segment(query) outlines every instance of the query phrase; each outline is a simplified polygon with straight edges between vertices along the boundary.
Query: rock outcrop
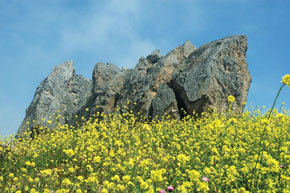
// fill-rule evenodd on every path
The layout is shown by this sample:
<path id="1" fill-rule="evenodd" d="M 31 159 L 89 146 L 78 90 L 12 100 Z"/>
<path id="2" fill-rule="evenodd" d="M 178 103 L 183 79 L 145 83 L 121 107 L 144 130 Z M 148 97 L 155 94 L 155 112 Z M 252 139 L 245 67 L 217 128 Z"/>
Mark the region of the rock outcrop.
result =
<path id="1" fill-rule="evenodd" d="M 86 79 L 80 75 L 76 75 L 75 70 L 73 65 L 73 61 L 68 61 L 54 68 L 46 79 L 42 81 L 36 90 L 33 100 L 30 105 L 26 111 L 26 116 L 23 121 L 19 128 L 17 133 L 17 137 L 23 135 L 24 131 L 28 128 L 32 128 L 37 124 L 44 125 L 51 124 L 55 124 L 52 119 L 55 119 L 59 114 L 62 118 L 57 121 L 61 124 L 63 124 L 71 120 L 73 115 L 84 105 L 91 94 L 92 86 L 91 81 Z"/>
<path id="2" fill-rule="evenodd" d="M 248 65 L 246 61 L 247 42 L 245 36 L 235 36 L 233 37 L 225 38 L 202 46 L 198 49 L 191 53 L 185 61 L 183 65 L 179 65 L 177 70 L 173 73 L 171 82 L 169 84 L 176 94 L 177 99 L 187 113 L 191 113 L 194 110 L 199 113 L 207 110 L 208 108 L 220 111 L 227 108 L 227 96 L 232 95 L 236 98 L 236 102 L 233 104 L 235 109 L 241 112 L 247 99 L 248 90 L 251 82 L 251 78 L 248 69 Z"/>
<path id="3" fill-rule="evenodd" d="M 48 120 L 51 115 L 59 110 L 65 117 L 64 123 L 72 123 L 80 121 L 80 117 L 90 118 L 99 111 L 108 114 L 114 112 L 124 113 L 130 111 L 137 115 L 146 119 L 161 118 L 164 114 L 168 115 L 172 118 L 178 119 L 183 118 L 185 112 L 191 115 L 194 111 L 200 113 L 212 109 L 221 112 L 228 107 L 227 96 L 233 95 L 236 99 L 232 107 L 237 111 L 242 111 L 244 104 L 246 101 L 251 80 L 246 59 L 247 43 L 246 35 L 237 35 L 212 42 L 197 48 L 188 41 L 183 45 L 176 48 L 163 57 L 158 49 L 145 58 L 141 57 L 136 66 L 132 69 L 120 69 L 113 64 L 97 63 L 94 69 L 92 82 L 89 81 L 75 74 L 73 67 L 72 62 L 65 63 L 55 68 L 48 77 L 41 84 L 38 88 L 32 103 L 27 110 L 27 114 L 22 124 L 19 129 L 18 133 L 22 134 L 23 130 L 27 127 L 26 122 L 31 122 L 34 118 L 38 122 L 44 117 L 44 122 Z M 34 125 L 28 125 L 29 128 Z"/>

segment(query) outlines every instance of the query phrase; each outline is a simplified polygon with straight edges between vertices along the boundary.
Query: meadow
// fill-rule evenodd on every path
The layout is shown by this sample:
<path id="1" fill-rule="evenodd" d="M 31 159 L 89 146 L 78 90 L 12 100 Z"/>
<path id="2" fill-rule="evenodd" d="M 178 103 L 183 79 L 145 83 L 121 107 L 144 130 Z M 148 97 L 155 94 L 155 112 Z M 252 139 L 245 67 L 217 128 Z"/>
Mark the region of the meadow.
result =
<path id="1" fill-rule="evenodd" d="M 240 113 L 233 112 L 231 106 L 235 99 L 232 95 L 228 97 L 229 107 L 223 114 L 209 113 L 203 113 L 200 117 L 188 116 L 181 120 L 173 120 L 165 117 L 161 120 L 154 120 L 150 122 L 137 122 L 137 117 L 130 113 L 126 114 L 97 115 L 75 128 L 57 123 L 57 119 L 49 121 L 50 125 L 58 124 L 52 131 L 35 137 L 18 140 L 12 137 L 8 139 L 1 138 L 0 143 L 10 144 L 7 149 L 0 146 L 0 192 L 32 193 L 39 192 L 51 193 L 86 192 L 93 192 L 102 193 L 113 192 L 127 193 L 134 192 L 138 193 L 193 192 L 231 192 L 235 193 L 258 192 L 290 192 L 290 120 L 289 111 L 282 108 L 275 109 L 275 103 L 282 89 L 290 84 L 290 75 L 285 75 L 282 79 L 282 84 L 270 110 L 253 108 Z M 27 132 L 27 136 L 32 135 Z"/>

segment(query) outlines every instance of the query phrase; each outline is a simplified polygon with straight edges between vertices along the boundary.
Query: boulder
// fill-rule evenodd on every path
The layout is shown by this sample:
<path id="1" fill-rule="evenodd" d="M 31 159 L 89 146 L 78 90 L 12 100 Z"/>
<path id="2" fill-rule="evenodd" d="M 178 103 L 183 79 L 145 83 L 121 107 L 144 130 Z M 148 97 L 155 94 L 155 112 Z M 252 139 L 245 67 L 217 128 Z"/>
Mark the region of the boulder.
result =
<path id="1" fill-rule="evenodd" d="M 227 98 L 229 95 L 233 95 L 236 99 L 233 106 L 236 111 L 241 112 L 247 99 L 247 96 L 251 81 L 251 77 L 249 73 L 248 66 L 246 59 L 247 43 L 246 36 L 239 35 L 218 40 L 202 46 L 190 54 L 183 64 L 178 66 L 178 68 L 174 71 L 172 80 L 170 82 L 170 87 L 177 93 L 176 97 L 179 102 L 186 112 L 190 114 L 194 111 L 200 114 L 208 109 L 213 109 L 218 112 L 224 111 L 228 107 Z"/>

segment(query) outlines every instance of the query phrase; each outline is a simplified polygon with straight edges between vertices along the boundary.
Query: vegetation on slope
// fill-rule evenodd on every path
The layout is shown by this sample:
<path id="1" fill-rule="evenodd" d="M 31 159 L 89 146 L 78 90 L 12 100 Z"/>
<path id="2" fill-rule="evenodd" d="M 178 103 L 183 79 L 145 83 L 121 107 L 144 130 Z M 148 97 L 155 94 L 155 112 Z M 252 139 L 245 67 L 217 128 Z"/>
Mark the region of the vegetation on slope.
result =
<path id="1" fill-rule="evenodd" d="M 282 84 L 271 110 L 263 114 L 257 109 L 239 114 L 234 114 L 230 107 L 225 114 L 205 113 L 200 118 L 187 117 L 180 121 L 165 118 L 160 121 L 155 120 L 149 123 L 136 122 L 137 118 L 132 114 L 103 116 L 102 120 L 97 120 L 90 119 L 77 129 L 71 128 L 67 125 L 59 125 L 50 132 L 27 139 L 18 140 L 10 138 L 8 142 L 12 145 L 7 148 L 0 147 L 0 192 L 78 192 L 172 192 L 283 192 L 290 192 L 290 119 L 288 111 L 281 109 L 281 113 L 273 108 L 283 87 L 290 84 L 290 75 L 285 75 L 282 80 Z M 229 103 L 233 103 L 234 97 L 230 96 L 228 99 Z"/>

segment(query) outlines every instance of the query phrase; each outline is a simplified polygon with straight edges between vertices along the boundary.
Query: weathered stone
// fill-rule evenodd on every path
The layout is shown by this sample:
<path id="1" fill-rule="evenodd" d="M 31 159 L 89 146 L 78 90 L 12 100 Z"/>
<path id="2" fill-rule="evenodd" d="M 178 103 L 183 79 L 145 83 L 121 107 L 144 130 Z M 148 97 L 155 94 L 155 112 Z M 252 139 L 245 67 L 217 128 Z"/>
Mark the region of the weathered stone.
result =
<path id="1" fill-rule="evenodd" d="M 192 44 L 188 39 L 183 46 L 183 48 L 182 46 L 184 56 L 187 57 L 197 48 L 193 45 Z"/>
<path id="2" fill-rule="evenodd" d="M 174 91 L 166 84 L 163 84 L 159 86 L 159 87 L 156 95 L 152 101 L 151 106 L 149 113 L 152 117 L 150 118 L 155 118 L 159 119 L 163 117 L 162 116 L 166 115 L 172 117 L 170 118 L 178 119 L 180 118 L 179 109 L 178 111 L 178 106 Z"/>
<path id="3" fill-rule="evenodd" d="M 237 111 L 242 111 L 245 102 L 246 102 L 248 90 L 251 82 L 251 78 L 248 69 L 248 65 L 245 57 L 247 46 L 246 36 L 241 35 L 222 39 L 202 46 L 189 55 L 184 64 L 179 66 L 178 70 L 174 71 L 173 78 L 170 83 L 170 84 L 175 93 L 178 93 L 179 103 L 181 103 L 186 112 L 191 114 L 194 110 L 200 113 L 207 110 L 209 108 L 220 112 L 226 109 L 228 105 L 227 100 L 227 96 L 232 95 L 237 99 L 233 105 Z"/>
<path id="4" fill-rule="evenodd" d="M 154 63 L 158 62 L 158 60 L 163 56 L 160 54 L 160 50 L 155 50 L 155 51 L 151 53 L 151 54 L 146 57 L 146 59 L 150 61 L 150 62 L 154 64 Z"/>
<path id="5" fill-rule="evenodd" d="M 73 61 L 69 61 L 55 67 L 51 72 L 49 76 L 43 81 L 41 83 L 37 89 L 32 102 L 26 111 L 26 116 L 23 121 L 18 130 L 16 138 L 22 136 L 24 132 L 27 128 L 32 128 L 35 124 L 48 125 L 47 121 L 56 119 L 53 115 L 61 114 L 62 118 L 57 121 L 62 124 L 66 123 L 71 120 L 74 113 L 81 107 L 86 103 L 87 99 L 91 94 L 92 85 L 90 81 L 79 75 L 75 75 L 75 70 L 73 66 Z M 54 126 L 55 122 L 51 122 L 51 126 Z"/>
<path id="6" fill-rule="evenodd" d="M 96 65 L 93 72 L 93 91 L 94 93 L 102 91 L 105 89 L 105 91 L 108 87 L 108 83 L 114 78 L 114 76 L 120 72 L 120 69 L 116 66 L 113 64 L 109 63 L 105 64 L 100 62 L 96 64 Z"/>
<path id="7" fill-rule="evenodd" d="M 33 118 L 37 122 L 46 122 L 52 114 L 60 110 L 61 114 L 65 116 L 64 123 L 73 123 L 83 121 L 94 116 L 97 112 L 106 114 L 131 112 L 140 117 L 150 120 L 155 117 L 159 119 L 165 114 L 175 119 L 179 119 L 184 117 L 184 110 L 187 114 L 191 114 L 195 111 L 199 114 L 210 109 L 220 112 L 224 111 L 228 106 L 227 97 L 232 94 L 236 99 L 233 105 L 234 110 L 240 112 L 243 108 L 251 81 L 246 60 L 247 43 L 246 36 L 242 35 L 229 37 L 209 43 L 197 48 L 188 41 L 185 44 L 174 49 L 165 56 L 161 55 L 158 49 L 146 57 L 141 57 L 136 66 L 132 69 L 120 69 L 113 64 L 96 63 L 93 73 L 93 81 L 91 82 L 75 74 L 73 67 L 72 62 L 65 63 L 55 68 L 48 77 L 41 84 L 37 90 L 33 101 L 27 111 L 27 115 L 19 129 L 18 133 L 21 135 L 27 126 L 26 121 L 32 122 Z M 31 122 L 28 127 L 34 126 Z M 45 121 L 40 121 L 42 117 Z"/>
<path id="8" fill-rule="evenodd" d="M 160 111 L 153 107 L 151 109 L 151 104 L 153 100 L 157 95 L 159 86 L 170 82 L 172 78 L 172 74 L 177 67 L 186 59 L 190 52 L 194 52 L 195 48 L 189 41 L 183 45 L 176 48 L 169 53 L 163 57 L 159 56 L 158 62 L 153 63 L 150 59 L 150 57 L 144 58 L 140 58 L 129 79 L 128 85 L 122 92 L 121 98 L 117 103 L 120 108 L 122 113 L 124 110 L 124 106 L 128 105 L 128 111 L 132 110 L 134 114 L 138 113 L 143 117 L 151 119 L 154 115 L 160 115 Z M 167 106 L 162 107 L 163 110 L 171 108 Z M 150 56 L 160 52 L 156 51 L 158 52 L 153 52 Z M 174 105 L 172 104 L 168 104 L 164 103 L 164 105 Z M 175 113 L 173 117 L 178 117 Z M 126 105 L 128 101 L 130 104 Z"/>
<path id="9" fill-rule="evenodd" d="M 109 63 L 106 64 L 102 63 L 97 63 L 94 69 L 93 74 L 93 90 L 92 94 L 87 101 L 87 103 L 76 112 L 77 118 L 72 119 L 71 124 L 82 122 L 82 117 L 88 118 L 94 116 L 97 112 L 101 113 L 108 114 L 112 113 L 116 107 L 118 99 L 121 97 L 121 92 L 124 88 L 129 77 L 130 77 L 132 70 L 128 69 L 124 69 L 120 70 L 117 66 Z"/>

